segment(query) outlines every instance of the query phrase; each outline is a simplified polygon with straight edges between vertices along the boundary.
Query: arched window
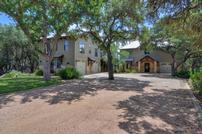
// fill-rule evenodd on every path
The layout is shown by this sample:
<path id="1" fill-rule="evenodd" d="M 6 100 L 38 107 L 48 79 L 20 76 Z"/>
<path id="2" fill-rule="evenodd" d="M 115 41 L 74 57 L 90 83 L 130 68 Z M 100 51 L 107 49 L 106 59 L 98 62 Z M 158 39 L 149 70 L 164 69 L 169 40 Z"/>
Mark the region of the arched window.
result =
<path id="1" fill-rule="evenodd" d="M 66 38 L 64 41 L 64 51 L 67 51 L 69 46 L 69 43 Z"/>
<path id="2" fill-rule="evenodd" d="M 79 44 L 79 49 L 80 53 L 85 53 L 85 45 L 84 41 L 80 41 Z"/>

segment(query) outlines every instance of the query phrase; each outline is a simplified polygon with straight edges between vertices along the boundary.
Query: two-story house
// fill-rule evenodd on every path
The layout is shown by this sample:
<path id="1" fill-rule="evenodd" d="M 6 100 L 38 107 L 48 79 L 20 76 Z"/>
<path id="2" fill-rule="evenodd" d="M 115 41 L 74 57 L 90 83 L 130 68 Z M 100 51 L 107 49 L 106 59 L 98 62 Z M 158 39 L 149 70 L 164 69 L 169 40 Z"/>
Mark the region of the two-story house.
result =
<path id="1" fill-rule="evenodd" d="M 122 47 L 121 46 L 121 50 L 128 51 L 130 55 L 125 60 L 126 64 L 126 68 L 132 68 L 138 70 L 136 71 L 143 73 L 141 72 L 159 73 L 171 73 L 171 64 L 172 60 L 171 55 L 160 50 L 156 50 L 146 51 L 141 49 L 139 41 L 133 41 Z"/>
<path id="2" fill-rule="evenodd" d="M 100 50 L 99 50 L 97 45 L 92 41 L 90 37 L 84 37 L 86 38 L 80 37 L 76 39 L 72 38 L 71 38 L 65 35 L 62 35 L 57 44 L 50 44 L 52 49 L 51 51 L 53 59 L 52 58 L 51 67 L 51 71 L 53 72 L 61 68 L 68 67 L 66 66 L 71 66 L 75 68 L 82 74 L 87 74 L 96 73 L 100 72 L 101 68 L 100 67 Z M 50 37 L 49 41 L 51 39 Z M 55 45 L 57 46 L 52 46 Z"/>

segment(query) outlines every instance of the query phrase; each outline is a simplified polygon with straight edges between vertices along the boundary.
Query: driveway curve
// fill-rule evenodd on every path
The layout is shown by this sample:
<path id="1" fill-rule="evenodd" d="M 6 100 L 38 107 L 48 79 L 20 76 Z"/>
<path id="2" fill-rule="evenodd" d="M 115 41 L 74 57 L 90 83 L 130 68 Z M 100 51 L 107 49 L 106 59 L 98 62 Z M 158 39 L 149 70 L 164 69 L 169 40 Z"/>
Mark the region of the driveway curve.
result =
<path id="1" fill-rule="evenodd" d="M 99 74 L 87 75 L 83 80 L 70 80 L 63 84 L 57 86 L 38 89 L 25 92 L 21 92 L 10 94 L 0 96 L 0 134 L 176 134 L 174 133 L 198 134 L 202 133 L 199 126 L 199 122 L 197 117 L 197 110 L 194 105 L 192 95 L 190 94 L 190 90 L 185 80 L 173 78 L 169 75 L 161 74 L 116 74 L 114 81 L 107 80 L 107 73 L 101 73 Z"/>

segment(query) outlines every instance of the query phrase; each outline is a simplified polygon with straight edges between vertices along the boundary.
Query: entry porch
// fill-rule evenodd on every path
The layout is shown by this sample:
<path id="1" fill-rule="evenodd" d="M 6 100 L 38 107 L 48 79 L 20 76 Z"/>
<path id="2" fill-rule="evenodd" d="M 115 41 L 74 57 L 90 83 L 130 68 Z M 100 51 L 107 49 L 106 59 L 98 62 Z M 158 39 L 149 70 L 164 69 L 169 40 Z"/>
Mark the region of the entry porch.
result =
<path id="1" fill-rule="evenodd" d="M 136 62 L 137 68 L 138 68 L 138 72 L 145 73 L 143 72 L 150 73 L 155 73 L 159 72 L 159 70 L 160 66 L 159 61 L 156 60 L 149 56 L 146 56 L 142 58 Z"/>

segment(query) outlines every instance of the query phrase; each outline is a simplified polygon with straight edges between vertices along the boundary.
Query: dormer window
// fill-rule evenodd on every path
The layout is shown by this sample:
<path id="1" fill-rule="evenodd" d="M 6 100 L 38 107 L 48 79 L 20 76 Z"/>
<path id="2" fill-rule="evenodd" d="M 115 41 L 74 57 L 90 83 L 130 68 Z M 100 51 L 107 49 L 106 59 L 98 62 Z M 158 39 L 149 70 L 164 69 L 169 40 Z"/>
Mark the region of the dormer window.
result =
<path id="1" fill-rule="evenodd" d="M 149 55 L 151 53 L 148 51 L 144 51 L 145 55 Z"/>
<path id="2" fill-rule="evenodd" d="M 85 45 L 84 41 L 80 41 L 79 43 L 79 47 L 80 53 L 85 53 Z"/>
<path id="3" fill-rule="evenodd" d="M 95 48 L 95 57 L 98 57 L 98 50 L 99 49 Z"/>
<path id="4" fill-rule="evenodd" d="M 67 51 L 68 49 L 69 43 L 66 38 L 64 41 L 64 51 Z"/>

